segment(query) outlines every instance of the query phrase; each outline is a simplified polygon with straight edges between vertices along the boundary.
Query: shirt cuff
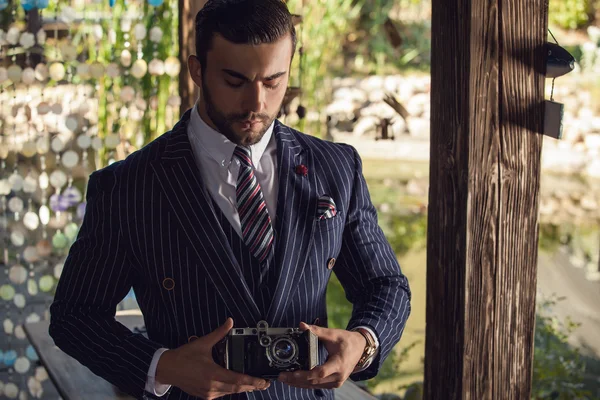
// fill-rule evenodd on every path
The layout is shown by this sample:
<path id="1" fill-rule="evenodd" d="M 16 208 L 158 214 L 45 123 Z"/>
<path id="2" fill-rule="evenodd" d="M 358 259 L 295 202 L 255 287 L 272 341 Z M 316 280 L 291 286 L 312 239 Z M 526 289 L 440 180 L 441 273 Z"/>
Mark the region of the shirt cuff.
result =
<path id="1" fill-rule="evenodd" d="M 366 330 L 371 334 L 374 339 L 376 347 L 376 350 L 372 357 L 369 359 L 363 367 L 354 371 L 354 373 L 361 372 L 367 369 L 371 364 L 378 354 L 379 350 L 379 341 L 377 337 L 372 329 L 366 326 L 358 326 L 352 329 L 353 331 L 357 329 L 358 328 L 362 328 Z"/>
<path id="2" fill-rule="evenodd" d="M 165 348 L 159 348 L 155 353 L 151 362 L 148 372 L 146 384 L 145 389 L 147 392 L 152 393 L 156 396 L 160 397 L 165 395 L 172 385 L 162 384 L 155 380 L 157 366 L 161 355 L 169 349 Z"/>

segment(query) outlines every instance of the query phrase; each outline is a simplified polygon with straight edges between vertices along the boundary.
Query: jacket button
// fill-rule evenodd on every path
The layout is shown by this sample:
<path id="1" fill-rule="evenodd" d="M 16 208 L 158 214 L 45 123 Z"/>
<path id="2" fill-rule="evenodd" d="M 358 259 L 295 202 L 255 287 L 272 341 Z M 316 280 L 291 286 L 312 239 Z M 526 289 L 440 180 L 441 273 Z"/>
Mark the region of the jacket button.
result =
<path id="1" fill-rule="evenodd" d="M 199 338 L 197 337 L 199 336 L 193 335 L 188 338 L 188 343 L 193 341 Z"/>
<path id="2" fill-rule="evenodd" d="M 335 264 L 336 260 L 335 258 L 331 258 L 328 260 L 327 267 L 329 270 L 333 269 L 333 268 Z"/>
<path id="3" fill-rule="evenodd" d="M 320 397 L 324 397 L 325 395 L 324 391 L 321 389 L 316 389 L 315 392 L 316 396 Z"/>
<path id="4" fill-rule="evenodd" d="M 171 278 L 165 278 L 162 283 L 164 288 L 167 290 L 173 290 L 175 283 L 173 279 Z"/>

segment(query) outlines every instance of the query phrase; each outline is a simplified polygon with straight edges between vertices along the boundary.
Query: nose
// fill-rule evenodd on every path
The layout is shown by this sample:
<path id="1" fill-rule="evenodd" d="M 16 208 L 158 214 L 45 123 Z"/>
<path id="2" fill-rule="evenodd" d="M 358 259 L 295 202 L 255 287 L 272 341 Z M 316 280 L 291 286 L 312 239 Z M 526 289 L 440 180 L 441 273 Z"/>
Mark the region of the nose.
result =
<path id="1" fill-rule="evenodd" d="M 251 111 L 256 114 L 262 114 L 266 109 L 266 90 L 260 82 L 255 83 L 248 86 L 247 93 L 246 92 L 244 108 Z"/>

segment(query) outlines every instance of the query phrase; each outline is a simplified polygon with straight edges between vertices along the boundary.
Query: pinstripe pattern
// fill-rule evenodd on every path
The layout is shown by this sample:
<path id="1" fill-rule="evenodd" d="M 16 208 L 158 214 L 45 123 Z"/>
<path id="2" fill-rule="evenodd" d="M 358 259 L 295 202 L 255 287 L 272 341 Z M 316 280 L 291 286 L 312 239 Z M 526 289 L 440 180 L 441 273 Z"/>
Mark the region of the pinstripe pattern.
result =
<path id="1" fill-rule="evenodd" d="M 245 242 L 249 247 L 250 252 L 262 263 L 268 256 L 271 250 L 274 236 L 273 229 L 264 198 L 260 185 L 255 175 L 250 150 L 238 145 L 234 151 L 234 155 L 240 160 L 240 169 L 237 181 L 236 193 L 238 210 L 242 229 L 242 233 Z"/>
<path id="2" fill-rule="evenodd" d="M 275 285 L 278 277 L 274 268 L 272 268 L 272 261 L 267 264 L 260 265 L 257 259 L 251 255 L 243 241 L 215 202 L 214 207 L 220 224 L 231 246 L 233 252 L 241 267 L 244 278 L 249 287 L 251 293 L 257 304 L 262 315 L 265 315 L 273 295 Z"/>
<path id="3" fill-rule="evenodd" d="M 261 319 L 266 319 L 270 326 L 298 326 L 299 322 L 318 319 L 327 327 L 325 292 L 332 271 L 327 268 L 328 258 L 338 258 L 334 270 L 354 307 L 348 327 L 370 326 L 379 338 L 380 350 L 371 367 L 350 377 L 359 381 L 375 376 L 383 361 L 400 338 L 410 311 L 410 291 L 406 277 L 401 272 L 395 256 L 377 223 L 376 211 L 371 203 L 358 154 L 348 145 L 330 143 L 295 131 L 276 121 L 274 131 L 277 142 L 279 179 L 273 265 L 263 276 L 269 287 L 264 298 L 257 294 L 256 276 L 246 279 L 237 257 L 244 257 L 233 240 L 236 236 L 204 188 L 187 135 L 188 111 L 172 130 L 128 157 L 92 174 L 88 185 L 86 213 L 76 241 L 70 249 L 51 309 L 50 333 L 57 346 L 105 379 L 138 398 L 143 396 L 148 368 L 154 353 L 160 347 L 174 348 L 186 343 L 191 336 L 202 336 L 214 330 L 231 316 L 236 326 L 253 326 Z M 149 340 L 132 333 L 114 319 L 115 307 L 128 292 L 132 285 L 146 323 Z M 333 399 L 333 390 L 317 391 L 293 388 L 275 381 L 269 390 L 228 397 L 244 399 Z M 336 217 L 317 220 L 318 199 L 325 193 L 336 201 Z M 162 399 L 192 399 L 174 386 Z M 310 172 L 305 176 L 295 174 L 295 166 L 304 164 Z M 321 347 L 321 361 L 327 356 Z"/>

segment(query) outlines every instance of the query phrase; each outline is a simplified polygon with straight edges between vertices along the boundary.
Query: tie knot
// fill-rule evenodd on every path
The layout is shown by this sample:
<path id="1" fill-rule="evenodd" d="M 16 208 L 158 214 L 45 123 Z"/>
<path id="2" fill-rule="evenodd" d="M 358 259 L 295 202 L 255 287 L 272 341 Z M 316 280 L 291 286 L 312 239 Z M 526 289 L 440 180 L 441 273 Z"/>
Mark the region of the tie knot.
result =
<path id="1" fill-rule="evenodd" d="M 251 153 L 250 149 L 243 146 L 237 146 L 234 151 L 234 156 L 236 156 L 243 163 L 247 165 L 252 165 Z"/>

